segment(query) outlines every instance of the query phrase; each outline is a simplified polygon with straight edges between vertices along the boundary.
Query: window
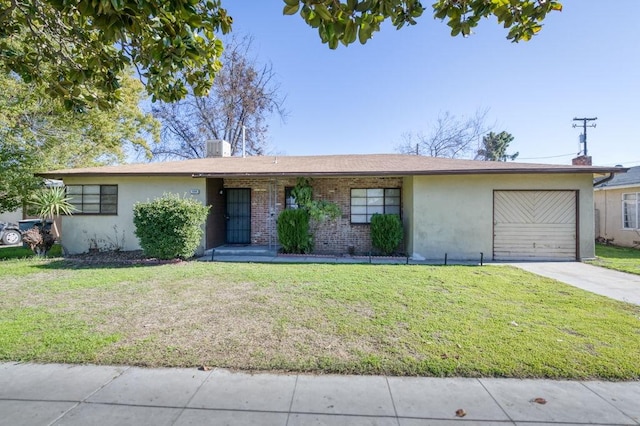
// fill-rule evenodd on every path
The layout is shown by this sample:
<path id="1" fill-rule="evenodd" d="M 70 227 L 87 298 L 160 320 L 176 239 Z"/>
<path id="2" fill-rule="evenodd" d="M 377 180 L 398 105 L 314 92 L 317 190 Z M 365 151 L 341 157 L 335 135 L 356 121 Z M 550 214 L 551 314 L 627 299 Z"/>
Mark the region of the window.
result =
<path id="1" fill-rule="evenodd" d="M 351 189 L 351 223 L 370 223 L 372 214 L 396 214 L 400 215 L 400 188 L 377 188 L 375 189 Z"/>
<path id="2" fill-rule="evenodd" d="M 292 193 L 294 187 L 285 187 L 285 209 L 297 209 L 298 207 L 296 200 Z"/>
<path id="3" fill-rule="evenodd" d="M 117 215 L 118 185 L 66 185 L 66 191 L 70 199 L 70 203 L 75 207 L 74 214 L 92 214 Z"/>
<path id="4" fill-rule="evenodd" d="M 630 193 L 622 195 L 622 216 L 623 229 L 638 229 L 639 227 L 640 193 Z"/>

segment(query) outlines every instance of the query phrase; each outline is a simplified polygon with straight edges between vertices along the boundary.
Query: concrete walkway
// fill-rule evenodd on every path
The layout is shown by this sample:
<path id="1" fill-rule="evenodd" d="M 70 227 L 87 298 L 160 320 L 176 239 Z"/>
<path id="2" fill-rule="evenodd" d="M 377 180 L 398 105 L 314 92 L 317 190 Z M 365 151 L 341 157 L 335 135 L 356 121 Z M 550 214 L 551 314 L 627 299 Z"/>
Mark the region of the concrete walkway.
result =
<path id="1" fill-rule="evenodd" d="M 554 279 L 588 291 L 622 301 L 640 305 L 640 276 L 621 272 L 599 267 L 579 262 L 534 262 L 530 263 L 515 263 L 511 265 L 536 274 Z"/>
<path id="2" fill-rule="evenodd" d="M 0 363 L 0 425 L 14 426 L 31 425 L 238 425 L 447 425 L 456 421 L 466 425 L 598 424 L 603 425 L 640 425 L 640 382 L 581 382 L 538 380 L 452 378 L 403 378 L 397 377 L 235 373 L 225 370 L 200 371 L 196 369 L 146 369 L 127 367 L 51 365 Z"/>

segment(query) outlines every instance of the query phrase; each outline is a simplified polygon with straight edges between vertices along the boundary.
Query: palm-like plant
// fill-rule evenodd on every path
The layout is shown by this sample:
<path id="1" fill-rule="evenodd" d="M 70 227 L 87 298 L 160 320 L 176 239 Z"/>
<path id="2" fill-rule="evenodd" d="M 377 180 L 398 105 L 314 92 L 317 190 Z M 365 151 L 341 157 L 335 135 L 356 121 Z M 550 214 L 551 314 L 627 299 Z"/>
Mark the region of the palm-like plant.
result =
<path id="1" fill-rule="evenodd" d="M 71 198 L 67 196 L 65 187 L 48 187 L 44 188 L 41 188 L 33 193 L 30 200 L 30 205 L 34 208 L 35 212 L 43 221 L 48 220 L 52 220 L 61 214 L 72 214 L 75 209 L 73 205 L 70 203 Z"/>
<path id="2" fill-rule="evenodd" d="M 33 229 L 30 234 L 25 233 L 25 242 L 31 246 L 32 250 L 38 254 L 43 255 L 49 250 L 55 241 L 55 237 L 51 235 L 50 231 L 46 229 L 46 220 L 53 220 L 54 234 L 58 234 L 57 226 L 54 219 L 61 214 L 72 214 L 75 209 L 73 205 L 70 203 L 71 199 L 67 196 L 65 187 L 46 187 L 39 189 L 32 194 L 29 200 L 30 207 L 41 220 L 41 225 L 37 231 Z"/>

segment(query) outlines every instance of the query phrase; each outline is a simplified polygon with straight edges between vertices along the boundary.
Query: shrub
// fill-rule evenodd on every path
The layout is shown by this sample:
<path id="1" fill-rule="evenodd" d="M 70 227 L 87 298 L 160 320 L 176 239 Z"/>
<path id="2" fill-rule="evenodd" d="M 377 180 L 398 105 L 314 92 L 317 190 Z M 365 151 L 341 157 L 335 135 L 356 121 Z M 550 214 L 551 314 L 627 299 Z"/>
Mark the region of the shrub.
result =
<path id="1" fill-rule="evenodd" d="M 301 254 L 311 252 L 313 248 L 313 238 L 309 230 L 309 214 L 307 210 L 303 209 L 288 209 L 283 211 L 278 215 L 277 228 L 278 238 L 284 252 Z"/>
<path id="2" fill-rule="evenodd" d="M 44 226 L 38 226 L 36 225 L 22 234 L 22 240 L 37 256 L 45 256 L 53 246 L 55 242 L 55 237 L 51 234 L 50 229 L 48 229 Z"/>
<path id="3" fill-rule="evenodd" d="M 372 243 L 373 247 L 381 251 L 383 255 L 390 255 L 397 249 L 403 237 L 403 228 L 399 216 L 395 214 L 374 214 L 371 219 L 370 230 Z"/>
<path id="4" fill-rule="evenodd" d="M 181 198 L 176 194 L 164 194 L 163 196 L 152 201 L 144 203 L 135 203 L 134 208 L 134 223 L 136 228 L 135 232 L 146 255 L 161 259 L 188 258 L 193 256 L 201 240 L 203 233 L 202 225 L 206 220 L 209 208 L 190 198 Z"/>

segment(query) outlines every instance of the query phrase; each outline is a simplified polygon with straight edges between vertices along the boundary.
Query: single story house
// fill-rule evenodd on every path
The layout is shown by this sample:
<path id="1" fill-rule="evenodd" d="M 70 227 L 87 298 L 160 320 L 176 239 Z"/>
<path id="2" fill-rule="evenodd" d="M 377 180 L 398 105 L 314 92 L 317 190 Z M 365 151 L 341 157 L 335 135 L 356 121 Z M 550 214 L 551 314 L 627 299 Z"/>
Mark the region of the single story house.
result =
<path id="1" fill-rule="evenodd" d="M 69 253 L 85 252 L 96 242 L 131 250 L 139 248 L 132 220 L 134 203 L 153 199 L 167 192 L 185 194 L 211 207 L 199 252 L 226 244 L 277 245 L 276 221 L 279 213 L 293 202 L 290 192 L 299 177 L 311 178 L 315 198 L 338 203 L 343 214 L 337 219 L 320 224 L 315 234 L 315 253 L 368 253 L 371 249 L 369 221 L 373 213 L 395 213 L 401 216 L 405 233 L 401 251 L 415 259 L 443 259 L 446 253 L 450 259 L 478 259 L 482 252 L 486 260 L 573 260 L 594 257 L 593 174 L 624 172 L 624 169 L 577 165 L 552 165 L 464 160 L 395 154 L 365 155 L 215 157 L 180 161 L 60 170 L 41 174 L 45 177 L 63 179 L 79 212 L 63 218 L 63 245 Z"/>
<path id="2" fill-rule="evenodd" d="M 636 247 L 640 246 L 640 166 L 628 168 L 627 173 L 616 174 L 612 179 L 596 184 L 594 190 L 596 237 L 620 246 Z"/>

